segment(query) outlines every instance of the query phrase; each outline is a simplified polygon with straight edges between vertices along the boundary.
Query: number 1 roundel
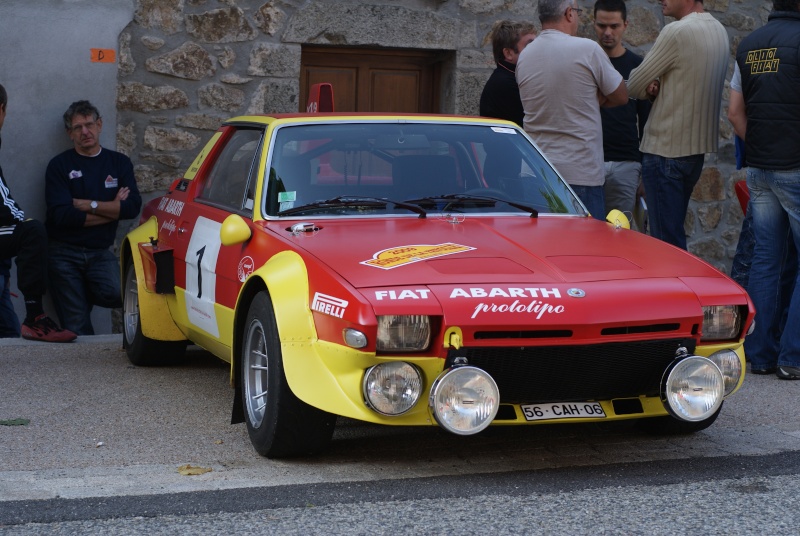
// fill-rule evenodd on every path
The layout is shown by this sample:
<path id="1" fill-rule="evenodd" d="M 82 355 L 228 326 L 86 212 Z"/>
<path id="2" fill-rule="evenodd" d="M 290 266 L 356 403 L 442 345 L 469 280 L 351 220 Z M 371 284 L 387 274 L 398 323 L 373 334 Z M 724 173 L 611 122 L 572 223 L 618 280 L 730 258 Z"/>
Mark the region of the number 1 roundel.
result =
<path id="1" fill-rule="evenodd" d="M 186 255 L 186 286 L 185 299 L 188 319 L 191 323 L 218 338 L 219 332 L 215 310 L 216 269 L 217 259 L 221 245 L 220 236 L 221 223 L 203 217 L 199 217 L 194 227 Z"/>

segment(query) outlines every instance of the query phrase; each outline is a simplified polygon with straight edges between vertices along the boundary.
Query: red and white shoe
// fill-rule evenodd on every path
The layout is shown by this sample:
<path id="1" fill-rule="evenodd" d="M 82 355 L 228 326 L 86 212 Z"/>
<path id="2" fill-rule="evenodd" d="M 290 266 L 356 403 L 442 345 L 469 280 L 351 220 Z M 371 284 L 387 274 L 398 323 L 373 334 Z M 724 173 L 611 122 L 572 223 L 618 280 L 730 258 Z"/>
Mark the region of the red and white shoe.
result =
<path id="1" fill-rule="evenodd" d="M 60 328 L 52 319 L 45 314 L 41 314 L 35 318 L 33 322 L 23 322 L 21 329 L 21 334 L 22 338 L 30 340 L 48 342 L 70 342 L 76 339 L 77 335 L 72 331 Z"/>

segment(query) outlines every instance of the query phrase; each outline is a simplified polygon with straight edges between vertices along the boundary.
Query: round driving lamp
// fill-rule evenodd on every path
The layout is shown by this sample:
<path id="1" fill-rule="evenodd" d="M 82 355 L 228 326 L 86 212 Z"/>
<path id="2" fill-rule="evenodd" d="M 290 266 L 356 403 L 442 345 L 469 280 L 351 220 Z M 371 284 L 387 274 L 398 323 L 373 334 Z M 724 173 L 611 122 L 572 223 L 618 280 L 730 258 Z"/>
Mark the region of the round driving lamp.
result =
<path id="1" fill-rule="evenodd" d="M 724 386 L 725 390 L 724 395 L 726 397 L 734 391 L 740 380 L 743 373 L 742 363 L 738 355 L 733 350 L 725 349 L 713 353 L 708 357 L 721 371 L 724 381 Z"/>
<path id="2" fill-rule="evenodd" d="M 369 407 L 380 414 L 388 416 L 395 416 L 403 414 L 412 408 L 420 398 L 422 391 L 422 379 L 419 370 L 411 364 L 403 362 L 388 362 L 379 364 L 367 369 L 363 382 L 363 395 Z"/>
<path id="3" fill-rule="evenodd" d="M 680 420 L 693 422 L 702 421 L 710 417 L 718 410 L 722 403 L 725 390 L 723 376 L 718 366 L 712 360 L 702 357 L 693 355 L 673 362 L 666 370 L 662 382 L 661 398 L 668 412 L 674 417 Z"/>
<path id="4" fill-rule="evenodd" d="M 433 383 L 428 404 L 437 423 L 447 431 L 460 435 L 473 435 L 485 429 L 494 419 L 499 408 L 499 389 L 491 376 L 481 369 L 471 366 L 459 366 L 444 371 Z"/>

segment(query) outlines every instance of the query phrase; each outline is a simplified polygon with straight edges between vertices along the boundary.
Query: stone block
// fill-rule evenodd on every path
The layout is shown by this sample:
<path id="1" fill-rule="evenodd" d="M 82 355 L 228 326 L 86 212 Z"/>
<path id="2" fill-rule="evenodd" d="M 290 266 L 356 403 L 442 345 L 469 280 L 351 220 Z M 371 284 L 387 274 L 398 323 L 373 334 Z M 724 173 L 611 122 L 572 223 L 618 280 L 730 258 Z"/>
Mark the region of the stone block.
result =
<path id="1" fill-rule="evenodd" d="M 247 71 L 247 75 L 254 76 L 289 77 L 299 77 L 301 61 L 301 48 L 296 45 L 280 45 L 262 42 L 255 44 L 250 53 L 249 64 Z"/>
<path id="2" fill-rule="evenodd" d="M 134 21 L 144 28 L 159 30 L 169 35 L 177 33 L 183 30 L 183 18 L 184 0 L 135 0 Z"/>
<path id="3" fill-rule="evenodd" d="M 198 14 L 191 14 L 186 16 L 186 26 L 188 34 L 199 41 L 209 43 L 224 43 L 248 41 L 253 40 L 257 34 L 246 18 L 243 11 L 237 7 L 217 9 Z"/>
<path id="4" fill-rule="evenodd" d="M 200 80 L 214 75 L 216 71 L 215 59 L 201 46 L 192 42 L 186 42 L 178 48 L 159 56 L 149 58 L 145 63 L 148 71 L 191 80 Z"/>
<path id="5" fill-rule="evenodd" d="M 159 151 L 173 151 L 192 150 L 197 148 L 201 140 L 199 136 L 180 129 L 171 129 L 149 126 L 145 129 L 144 140 L 144 146 L 148 149 Z"/>
<path id="6" fill-rule="evenodd" d="M 117 110 L 126 110 L 146 113 L 158 110 L 179 109 L 189 105 L 189 100 L 186 92 L 171 86 L 162 86 L 154 87 L 145 85 L 139 82 L 132 82 L 119 85 L 117 91 Z"/>

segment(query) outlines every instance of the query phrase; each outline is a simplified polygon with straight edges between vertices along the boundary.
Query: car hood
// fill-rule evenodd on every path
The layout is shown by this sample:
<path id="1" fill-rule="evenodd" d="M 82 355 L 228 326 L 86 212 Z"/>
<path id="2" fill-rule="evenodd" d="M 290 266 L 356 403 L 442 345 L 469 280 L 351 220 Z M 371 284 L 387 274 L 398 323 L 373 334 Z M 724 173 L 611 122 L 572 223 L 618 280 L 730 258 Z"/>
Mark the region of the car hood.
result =
<path id="1" fill-rule="evenodd" d="M 455 220 L 430 217 L 426 219 L 404 218 L 380 220 L 336 220 L 315 222 L 316 232 L 289 235 L 285 224 L 275 227 L 276 231 L 287 236 L 296 248 L 304 250 L 340 275 L 356 288 L 396 285 L 427 285 L 461 283 L 513 283 L 569 284 L 578 282 L 686 277 L 720 277 L 720 272 L 693 255 L 635 231 L 619 228 L 598 220 L 570 217 L 478 217 Z"/>
<path id="2" fill-rule="evenodd" d="M 452 221 L 446 218 L 331 221 L 316 222 L 317 231 L 289 236 L 289 240 L 323 264 L 322 270 L 332 270 L 354 287 L 372 304 L 376 314 L 392 314 L 398 305 L 413 306 L 414 314 L 437 314 L 442 311 L 448 324 L 478 323 L 508 327 L 534 316 L 538 325 L 611 325 L 632 321 L 643 324 L 688 318 L 696 324 L 702 321 L 701 305 L 748 304 L 746 292 L 716 269 L 691 254 L 646 235 L 597 220 L 573 217 L 469 217 Z M 285 224 L 275 229 L 288 235 Z"/>

